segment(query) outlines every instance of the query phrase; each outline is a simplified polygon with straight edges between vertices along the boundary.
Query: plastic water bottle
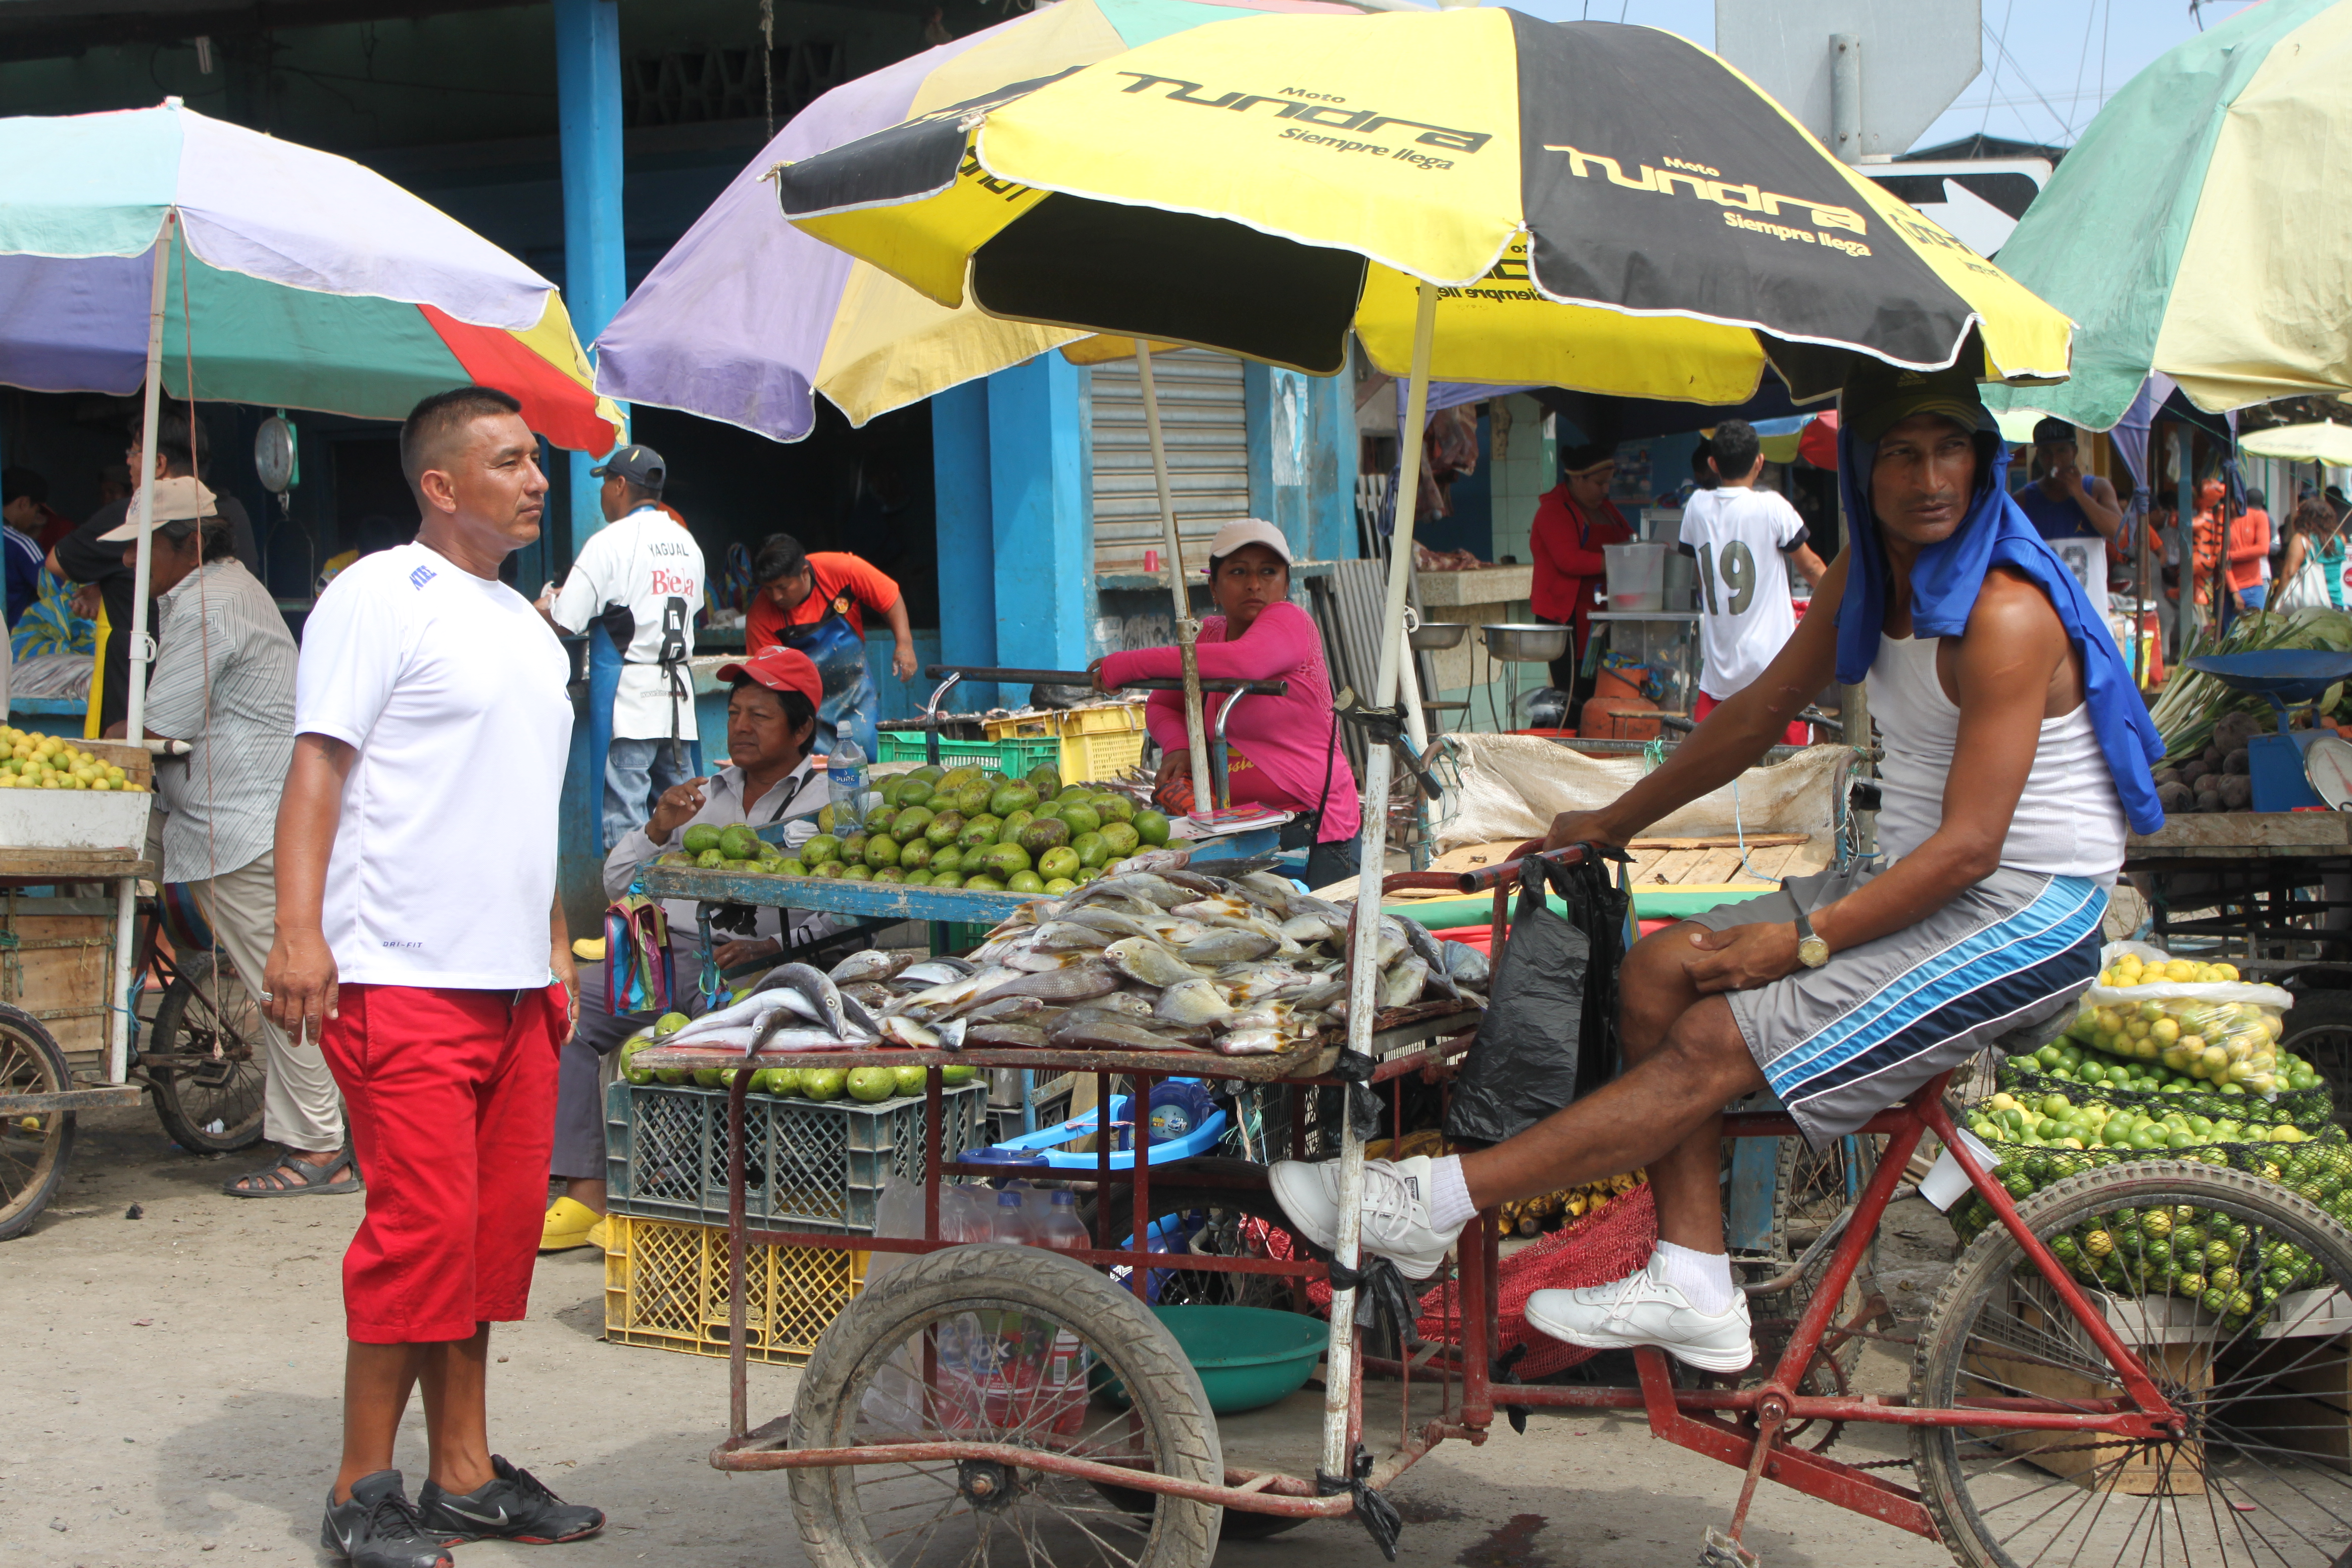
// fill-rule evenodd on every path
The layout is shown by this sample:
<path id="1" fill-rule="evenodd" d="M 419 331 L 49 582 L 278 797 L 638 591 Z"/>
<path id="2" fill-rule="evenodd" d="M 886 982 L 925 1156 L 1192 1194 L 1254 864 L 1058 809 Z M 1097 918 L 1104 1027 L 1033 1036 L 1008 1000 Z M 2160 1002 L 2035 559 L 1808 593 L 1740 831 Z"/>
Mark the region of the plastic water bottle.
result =
<path id="1" fill-rule="evenodd" d="M 1088 1384 L 1092 1356 L 1083 1341 L 1067 1327 L 1056 1325 L 1037 1396 L 1034 1427 L 1064 1436 L 1076 1436 L 1082 1428 L 1088 1402 Z M 1053 1191 L 1044 1215 L 1033 1217 L 1034 1245 L 1062 1252 L 1083 1251 L 1093 1243 L 1077 1214 L 1076 1194 L 1068 1190 Z"/>
<path id="2" fill-rule="evenodd" d="M 826 762 L 834 833 L 845 836 L 861 828 L 866 816 L 869 778 L 868 761 L 852 734 L 844 730 Z"/>

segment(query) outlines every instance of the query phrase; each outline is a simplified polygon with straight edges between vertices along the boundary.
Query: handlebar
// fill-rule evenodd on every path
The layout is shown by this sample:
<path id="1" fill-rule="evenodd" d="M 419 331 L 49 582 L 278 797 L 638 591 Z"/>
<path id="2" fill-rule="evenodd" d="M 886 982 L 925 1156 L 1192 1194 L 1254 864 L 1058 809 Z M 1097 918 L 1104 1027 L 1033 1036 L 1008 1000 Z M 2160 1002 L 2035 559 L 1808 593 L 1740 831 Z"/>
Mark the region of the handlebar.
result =
<path id="1" fill-rule="evenodd" d="M 1382 879 L 1382 892 L 1408 889 L 1439 890 L 1472 894 L 1488 890 L 1508 881 L 1516 880 L 1526 858 L 1565 868 L 1580 863 L 1591 854 L 1591 846 L 1580 843 L 1466 872 L 1408 872 L 1392 874 Z"/>

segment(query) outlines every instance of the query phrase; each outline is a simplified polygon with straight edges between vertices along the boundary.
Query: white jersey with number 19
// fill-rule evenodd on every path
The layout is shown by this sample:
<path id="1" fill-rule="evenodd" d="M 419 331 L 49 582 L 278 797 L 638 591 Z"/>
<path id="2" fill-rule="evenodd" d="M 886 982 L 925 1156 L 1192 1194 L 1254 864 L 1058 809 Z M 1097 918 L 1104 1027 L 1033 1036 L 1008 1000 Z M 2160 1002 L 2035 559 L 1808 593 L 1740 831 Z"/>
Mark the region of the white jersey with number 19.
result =
<path id="1" fill-rule="evenodd" d="M 1807 526 L 1790 503 L 1776 491 L 1728 487 L 1694 492 L 1685 507 L 1680 528 L 1680 547 L 1696 562 L 1703 665 L 1698 686 L 1717 701 L 1729 698 L 1757 679 L 1795 631 L 1787 553 L 1807 541 Z"/>

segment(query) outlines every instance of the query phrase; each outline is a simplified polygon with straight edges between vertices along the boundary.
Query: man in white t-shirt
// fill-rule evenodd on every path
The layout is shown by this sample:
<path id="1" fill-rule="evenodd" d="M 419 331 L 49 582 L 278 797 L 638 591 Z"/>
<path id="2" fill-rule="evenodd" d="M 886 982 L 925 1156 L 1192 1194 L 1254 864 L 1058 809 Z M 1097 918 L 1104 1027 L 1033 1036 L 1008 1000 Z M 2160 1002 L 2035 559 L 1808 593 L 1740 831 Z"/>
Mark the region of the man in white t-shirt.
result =
<path id="1" fill-rule="evenodd" d="M 1710 442 L 1709 464 L 1718 479 L 1717 488 L 1695 491 L 1685 506 L 1679 531 L 1680 550 L 1696 562 L 1703 666 L 1691 717 L 1698 721 L 1759 677 L 1796 630 L 1788 569 L 1792 563 L 1809 584 L 1819 584 L 1828 568 L 1808 543 L 1809 530 L 1792 505 L 1778 492 L 1755 488 L 1765 463 L 1756 431 L 1748 421 L 1729 418 L 1718 426 Z M 1788 726 L 1787 744 L 1806 744 L 1808 726 L 1801 721 Z"/>
<path id="2" fill-rule="evenodd" d="M 348 1342 L 341 1463 L 328 1501 L 321 1542 L 357 1568 L 448 1568 L 448 1542 L 489 1537 L 538 1542 L 575 1540 L 603 1528 L 602 1513 L 562 1501 L 489 1449 L 485 1395 L 489 1322 L 524 1317 L 548 1176 L 560 1047 L 577 1016 L 576 984 L 556 881 L 558 810 L 572 730 L 568 659 L 539 612 L 498 577 L 507 555 L 539 538 L 548 484 L 516 398 L 487 387 L 462 387 L 421 401 L 402 429 L 403 465 L 422 512 L 415 542 L 361 558 L 330 583 L 307 621 L 296 681 L 295 746 L 276 826 L 277 931 L 261 999 L 289 1035 L 318 1039 L 343 1097 L 355 1154 L 366 1179 L 366 1215 L 343 1259 Z M 394 1437 L 412 1389 L 423 1384 L 431 1474 L 413 1505 L 392 1462 Z"/>
<path id="3" fill-rule="evenodd" d="M 697 739 L 692 683 L 686 662 L 694 650 L 693 617 L 703 608 L 704 560 L 700 549 L 681 521 L 660 503 L 667 466 L 654 449 L 632 443 L 590 471 L 604 479 L 599 501 L 608 524 L 585 542 L 561 590 L 541 603 L 553 625 L 574 634 L 601 624 L 624 662 L 613 700 L 602 812 L 602 844 L 606 849 L 649 819 L 653 801 L 694 773 L 686 746 Z"/>

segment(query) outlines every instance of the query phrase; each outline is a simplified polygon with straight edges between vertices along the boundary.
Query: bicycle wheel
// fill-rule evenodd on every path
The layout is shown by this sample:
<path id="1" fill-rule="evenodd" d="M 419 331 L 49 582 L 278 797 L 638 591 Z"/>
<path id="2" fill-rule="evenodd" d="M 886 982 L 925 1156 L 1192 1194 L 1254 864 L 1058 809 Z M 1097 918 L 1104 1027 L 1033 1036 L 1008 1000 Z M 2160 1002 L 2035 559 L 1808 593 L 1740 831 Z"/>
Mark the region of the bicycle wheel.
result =
<path id="1" fill-rule="evenodd" d="M 1198 1375 L 1147 1308 L 1084 1265 L 1036 1248 L 977 1244 L 917 1257 L 894 1268 L 846 1309 L 820 1340 L 800 1380 L 789 1441 L 794 1449 L 961 1439 L 1068 1455 L 1209 1484 L 1223 1483 L 1222 1453 Z M 1140 1512 L 1117 1506 L 1089 1483 L 1043 1469 L 982 1460 L 940 1460 L 791 1470 L 792 1506 L 807 1556 L 816 1568 L 1091 1564 L 1110 1568 L 1208 1568 L 1218 1538 L 1219 1507 L 1154 1493 Z M 1114 1385 L 1130 1403 L 1113 1403 Z"/>
<path id="2" fill-rule="evenodd" d="M 75 1116 L 68 1110 L 22 1114 L 0 1120 L 0 1240 L 10 1239 L 24 1231 L 52 1197 L 63 1175 L 74 1140 Z M 68 1067 L 61 1050 L 40 1023 L 18 1008 L 0 1004 L 0 1094 L 58 1093 L 71 1087 Z"/>
<path id="3" fill-rule="evenodd" d="M 2138 1352 L 2158 1386 L 2188 1420 L 2182 1439 L 2139 1443 L 2091 1434 L 1915 1427 L 1915 1458 L 1927 1504 L 1958 1560 L 1976 1568 L 2086 1563 L 2297 1567 L 2344 1563 L 2352 1545 L 2352 1476 L 2344 1471 L 2342 1393 L 2352 1366 L 2344 1334 L 2352 1311 L 2352 1236 L 2319 1207 L 2271 1182 L 2226 1168 L 2174 1161 L 2125 1161 L 2056 1182 L 2020 1205 L 2027 1227 L 2093 1288 L 2090 1300 Z M 1914 1406 L 1948 1408 L 1993 1398 L 2046 1398 L 2088 1412 L 2123 1394 L 2113 1370 L 2004 1227 L 1990 1227 L 1965 1248 L 1921 1330 L 1910 1394 Z"/>
<path id="4" fill-rule="evenodd" d="M 1155 1183 L 1149 1195 L 1152 1249 L 1184 1255 L 1291 1258 L 1307 1257 L 1311 1244 L 1296 1233 L 1269 1192 L 1259 1189 L 1182 1185 L 1183 1172 L 1253 1174 L 1262 1169 L 1242 1159 L 1210 1157 L 1186 1162 L 1165 1186 Z M 1239 1305 L 1291 1310 L 1297 1304 L 1292 1279 L 1277 1275 L 1171 1268 L 1150 1269 L 1146 1300 L 1156 1305 Z M 1108 1212 L 1115 1217 L 1113 1236 L 1120 1245 L 1132 1240 L 1132 1186 L 1121 1185 L 1108 1189 Z M 1082 1199 L 1079 1215 L 1091 1235 L 1097 1235 L 1095 1202 Z M 1127 1270 L 1116 1268 L 1109 1278 L 1124 1289 Z"/>
<path id="5" fill-rule="evenodd" d="M 1802 1138 L 1780 1138 L 1772 1215 L 1772 1243 L 1775 1255 L 1789 1266 L 1802 1258 L 1869 1181 L 1875 1169 L 1879 1141 L 1874 1135 L 1839 1139 L 1817 1152 Z M 1758 1321 L 1759 1368 L 1768 1368 L 1777 1358 L 1795 1323 L 1808 1307 L 1828 1268 L 1835 1246 L 1832 1242 L 1787 1290 L 1750 1298 L 1751 1316 Z M 1877 1239 L 1874 1234 L 1866 1241 L 1862 1263 L 1847 1283 L 1832 1320 L 1832 1327 L 1851 1321 L 1875 1284 Z M 1853 1339 L 1838 1349 L 1835 1372 L 1825 1376 L 1821 1392 L 1843 1392 L 1843 1381 L 1858 1364 L 1863 1342 Z"/>
<path id="6" fill-rule="evenodd" d="M 211 952 L 187 953 L 157 1011 L 152 1032 L 153 1051 L 142 1053 L 159 1120 L 169 1135 L 192 1152 L 233 1152 L 257 1143 L 263 1132 L 266 1057 L 259 1005 L 233 967 Z"/>

